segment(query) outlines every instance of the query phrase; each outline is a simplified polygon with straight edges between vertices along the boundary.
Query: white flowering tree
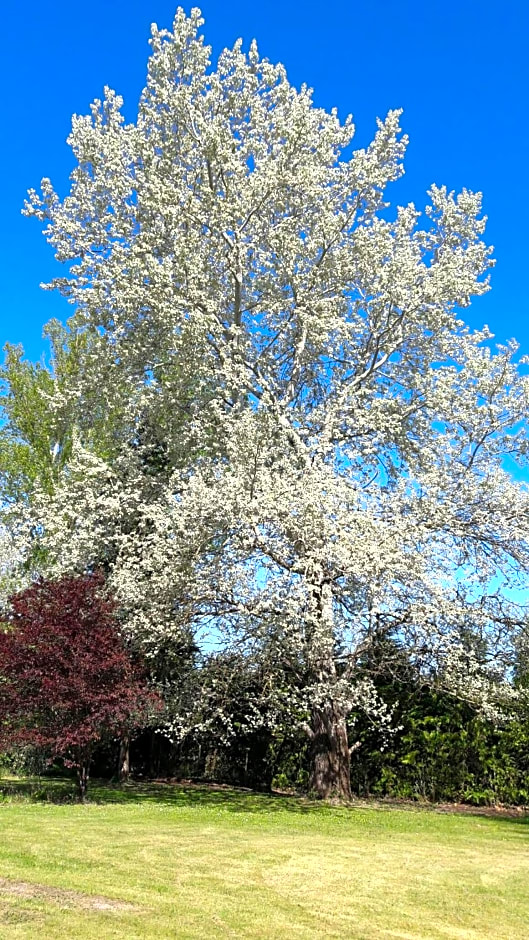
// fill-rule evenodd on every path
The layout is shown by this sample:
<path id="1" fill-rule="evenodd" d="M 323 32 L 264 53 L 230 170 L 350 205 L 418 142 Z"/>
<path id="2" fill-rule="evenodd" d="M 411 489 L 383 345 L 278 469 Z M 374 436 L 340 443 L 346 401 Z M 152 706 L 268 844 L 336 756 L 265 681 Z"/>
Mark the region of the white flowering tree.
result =
<path id="1" fill-rule="evenodd" d="M 492 354 L 487 330 L 472 333 L 460 319 L 460 310 L 489 288 L 490 249 L 485 246 L 479 196 L 465 190 L 456 196 L 434 185 L 423 216 L 411 205 L 388 212 L 385 187 L 400 176 L 406 143 L 396 110 L 389 113 L 367 149 L 350 152 L 353 124 L 312 105 L 310 89 L 291 87 L 282 68 L 260 58 L 255 42 L 245 54 L 240 43 L 222 53 L 214 70 L 200 35 L 201 13 L 177 11 L 173 32 L 153 30 L 148 76 L 135 124 L 124 123 L 120 98 L 109 89 L 87 117 L 75 117 L 70 142 L 77 161 L 68 195 L 62 200 L 44 179 L 41 195 L 31 191 L 27 211 L 45 221 L 47 237 L 70 272 L 54 283 L 75 305 L 69 336 L 86 338 L 80 368 L 57 391 L 57 409 L 70 399 L 83 417 L 52 491 L 37 492 L 31 504 L 52 570 L 82 567 L 106 556 L 112 584 L 126 612 L 130 631 L 152 652 L 190 624 L 213 644 L 264 655 L 294 677 L 289 688 L 269 689 L 305 727 L 313 748 L 312 789 L 320 795 L 350 796 L 348 714 L 360 705 L 384 715 L 367 680 L 358 678 L 358 665 L 371 645 L 387 634 L 406 647 L 423 670 L 439 669 L 457 692 L 485 701 L 498 674 L 488 665 L 509 651 L 514 626 L 524 618 L 512 600 L 529 563 L 527 494 L 505 470 L 505 455 L 524 459 L 528 384 L 516 371 L 514 343 Z M 98 449 L 89 430 L 91 414 L 120 416 L 110 449 Z"/>

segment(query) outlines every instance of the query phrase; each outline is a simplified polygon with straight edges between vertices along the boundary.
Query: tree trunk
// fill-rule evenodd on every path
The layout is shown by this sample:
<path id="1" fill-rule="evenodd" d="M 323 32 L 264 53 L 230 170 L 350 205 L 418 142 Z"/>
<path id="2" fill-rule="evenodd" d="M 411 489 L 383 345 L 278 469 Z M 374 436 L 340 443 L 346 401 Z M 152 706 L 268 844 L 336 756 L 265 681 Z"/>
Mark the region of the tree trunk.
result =
<path id="1" fill-rule="evenodd" d="M 79 798 L 81 803 L 85 802 L 89 776 L 89 763 L 83 760 L 78 766 L 77 773 Z"/>
<path id="2" fill-rule="evenodd" d="M 218 749 L 215 747 L 212 751 L 208 751 L 206 756 L 204 774 L 207 779 L 216 780 L 216 775 L 218 760 Z"/>
<path id="3" fill-rule="evenodd" d="M 350 754 L 345 717 L 331 704 L 313 709 L 311 722 L 312 728 L 311 740 L 312 764 L 309 786 L 311 792 L 320 799 L 337 798 L 343 800 L 351 800 L 350 767 Z"/>
<path id="4" fill-rule="evenodd" d="M 126 735 L 120 742 L 118 769 L 119 782 L 125 782 L 129 779 L 130 773 L 130 736 Z"/>
<path id="5" fill-rule="evenodd" d="M 350 768 L 351 762 L 345 712 L 333 703 L 332 691 L 337 679 L 335 656 L 335 634 L 332 583 L 324 576 L 324 567 L 315 565 L 314 573 L 320 574 L 319 579 L 311 583 L 310 590 L 312 602 L 306 625 L 306 631 L 309 642 L 309 661 L 315 681 L 323 691 L 323 704 L 313 707 L 310 725 L 307 729 L 311 742 L 311 772 L 309 780 L 310 791 L 319 798 L 325 799 L 333 797 L 343 800 L 351 800 Z"/>

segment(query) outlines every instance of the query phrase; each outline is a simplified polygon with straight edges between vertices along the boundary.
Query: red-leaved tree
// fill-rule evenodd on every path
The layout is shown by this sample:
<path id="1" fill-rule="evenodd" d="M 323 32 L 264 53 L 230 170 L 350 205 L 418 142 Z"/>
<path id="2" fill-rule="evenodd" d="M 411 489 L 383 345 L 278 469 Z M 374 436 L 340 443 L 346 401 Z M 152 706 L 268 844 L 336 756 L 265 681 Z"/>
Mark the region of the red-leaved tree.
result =
<path id="1" fill-rule="evenodd" d="M 156 701 L 126 647 L 119 631 L 113 601 L 103 594 L 104 578 L 99 574 L 65 578 L 55 581 L 42 580 L 11 598 L 9 612 L 0 632 L 0 751 L 12 745 L 30 744 L 42 749 L 51 757 L 61 757 L 67 766 L 76 767 L 81 801 L 85 798 L 91 760 L 95 746 L 104 740 L 123 736 L 142 723 Z"/>

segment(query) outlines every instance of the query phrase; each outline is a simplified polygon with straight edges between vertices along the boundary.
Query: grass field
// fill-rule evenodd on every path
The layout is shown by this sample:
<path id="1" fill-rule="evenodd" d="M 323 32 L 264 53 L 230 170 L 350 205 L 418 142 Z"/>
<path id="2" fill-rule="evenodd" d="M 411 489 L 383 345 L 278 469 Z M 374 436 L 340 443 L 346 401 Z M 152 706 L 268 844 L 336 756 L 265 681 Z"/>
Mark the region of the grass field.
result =
<path id="1" fill-rule="evenodd" d="M 75 940 L 117 938 L 279 938 L 439 938 L 525 940 L 529 937 L 529 818 L 492 818 L 441 813 L 411 808 L 332 807 L 310 804 L 297 799 L 194 787 L 144 786 L 124 790 L 92 789 L 92 803 L 81 805 L 31 801 L 16 792 L 1 796 L 7 782 L 0 779 L 0 937 Z"/>

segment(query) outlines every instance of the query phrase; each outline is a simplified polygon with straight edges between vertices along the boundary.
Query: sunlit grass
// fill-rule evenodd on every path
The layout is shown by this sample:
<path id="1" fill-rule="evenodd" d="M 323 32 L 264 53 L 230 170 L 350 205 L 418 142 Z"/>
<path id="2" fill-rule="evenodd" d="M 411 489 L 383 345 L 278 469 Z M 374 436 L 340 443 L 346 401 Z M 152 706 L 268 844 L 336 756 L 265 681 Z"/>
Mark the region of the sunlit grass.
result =
<path id="1" fill-rule="evenodd" d="M 12 794 L 0 805 L 0 937 L 5 938 L 162 938 L 317 938 L 497 938 L 526 940 L 529 933 L 529 825 L 525 819 L 497 819 L 406 809 L 339 808 L 306 803 L 301 800 L 206 788 L 147 786 L 125 790 L 94 788 L 89 805 L 27 801 L 22 785 L 11 784 Z M 46 799 L 46 788 L 41 782 L 39 796 Z"/>

